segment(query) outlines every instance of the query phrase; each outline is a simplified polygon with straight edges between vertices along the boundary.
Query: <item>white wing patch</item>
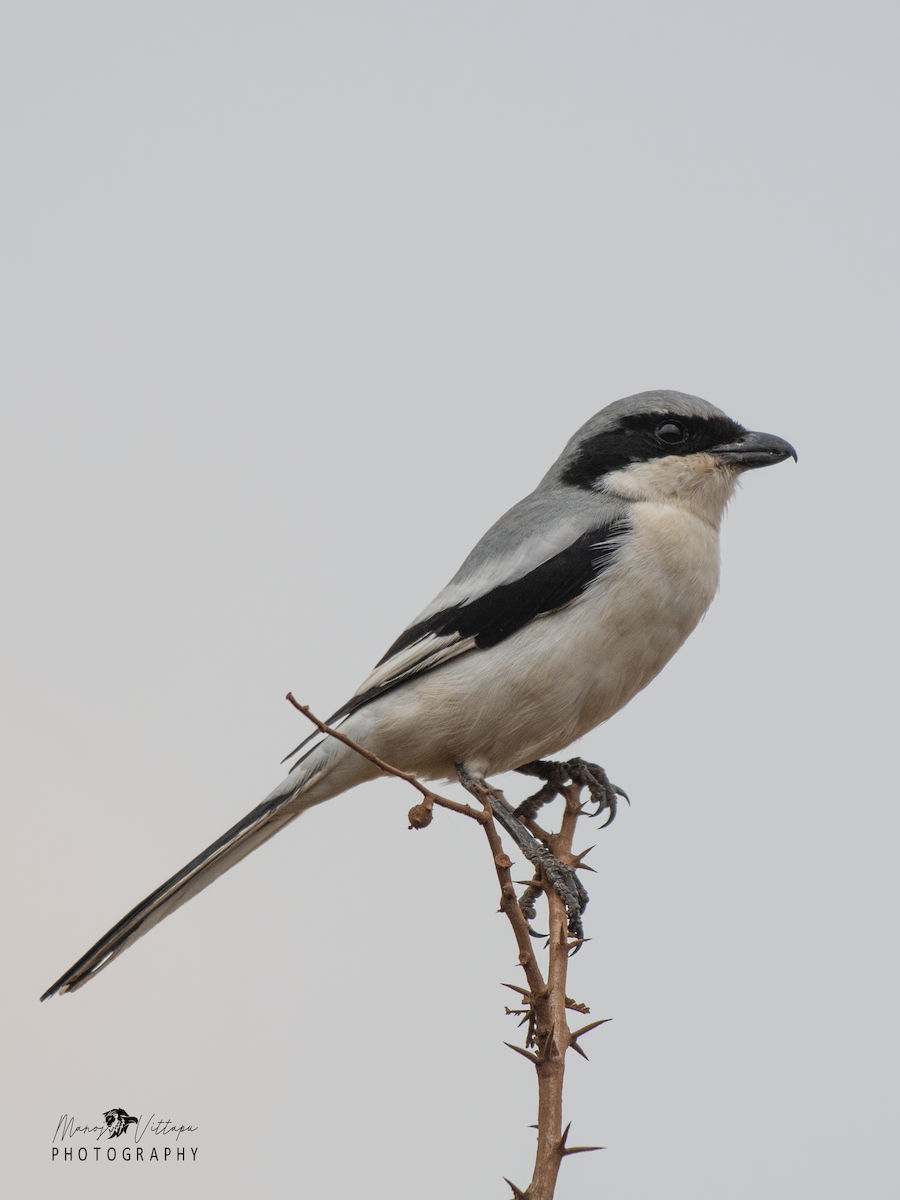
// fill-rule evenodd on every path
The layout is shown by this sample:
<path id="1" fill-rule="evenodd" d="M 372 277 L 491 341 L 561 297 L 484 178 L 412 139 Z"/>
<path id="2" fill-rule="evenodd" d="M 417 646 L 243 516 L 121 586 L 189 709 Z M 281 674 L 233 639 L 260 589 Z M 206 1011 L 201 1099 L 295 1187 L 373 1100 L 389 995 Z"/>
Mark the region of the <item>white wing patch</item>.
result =
<path id="1" fill-rule="evenodd" d="M 439 635 L 429 633 L 375 668 L 356 691 L 350 701 L 329 718 L 327 723 L 333 728 L 339 728 L 359 706 L 359 698 L 373 692 L 377 693 L 386 690 L 407 678 L 418 674 L 466 652 L 475 646 L 475 636 L 463 638 L 457 634 Z M 295 770 L 311 751 L 330 735 L 318 731 L 311 734 L 289 753 L 282 762 L 287 761 L 302 750 L 304 754 L 290 770 Z"/>
<path id="2" fill-rule="evenodd" d="M 404 648 L 374 669 L 355 692 L 357 696 L 376 688 L 381 688 L 432 668 L 475 647 L 475 636 L 462 638 L 456 633 L 441 635 L 428 633 L 416 642 Z"/>

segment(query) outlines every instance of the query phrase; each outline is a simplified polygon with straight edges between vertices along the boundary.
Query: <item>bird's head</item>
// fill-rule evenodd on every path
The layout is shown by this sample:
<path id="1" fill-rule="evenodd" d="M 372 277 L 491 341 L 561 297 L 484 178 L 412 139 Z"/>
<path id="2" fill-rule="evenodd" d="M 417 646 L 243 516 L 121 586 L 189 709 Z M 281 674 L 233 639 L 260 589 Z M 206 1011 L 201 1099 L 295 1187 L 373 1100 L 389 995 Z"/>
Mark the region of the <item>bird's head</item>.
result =
<path id="1" fill-rule="evenodd" d="M 547 479 L 554 485 L 610 494 L 623 499 L 686 503 L 717 524 L 740 475 L 746 471 L 797 457 L 794 447 L 778 436 L 747 430 L 716 407 L 698 397 L 674 391 L 650 391 L 612 403 L 594 416 L 572 437 Z"/>

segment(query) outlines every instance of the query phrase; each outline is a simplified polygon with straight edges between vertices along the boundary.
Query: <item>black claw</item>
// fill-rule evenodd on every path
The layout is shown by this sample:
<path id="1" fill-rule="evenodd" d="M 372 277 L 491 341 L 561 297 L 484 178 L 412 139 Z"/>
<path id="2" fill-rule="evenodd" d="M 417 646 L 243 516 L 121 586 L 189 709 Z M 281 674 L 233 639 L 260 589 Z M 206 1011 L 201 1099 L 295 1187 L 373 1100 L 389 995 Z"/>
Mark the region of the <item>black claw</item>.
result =
<path id="1" fill-rule="evenodd" d="M 609 806 L 609 814 L 607 818 L 598 828 L 602 829 L 608 826 L 615 819 L 617 812 L 617 806 L 614 800 Z M 603 808 L 598 807 L 597 811 L 590 815 L 594 817 L 598 817 Z"/>
<path id="2" fill-rule="evenodd" d="M 588 789 L 591 802 L 596 803 L 596 811 L 587 814 L 596 818 L 605 810 L 609 810 L 609 815 L 601 828 L 611 824 L 617 814 L 617 797 L 621 797 L 630 805 L 630 799 L 623 789 L 611 782 L 602 767 L 579 758 L 561 762 L 538 760 L 515 768 L 520 773 L 537 777 L 545 781 L 544 787 L 532 796 L 523 801 L 515 811 L 515 816 L 534 820 L 540 808 L 558 795 L 569 780 Z"/>
<path id="3" fill-rule="evenodd" d="M 565 766 L 572 780 L 587 788 L 592 802 L 596 804 L 596 810 L 588 815 L 598 817 L 602 811 L 608 810 L 609 814 L 601 829 L 612 823 L 617 813 L 617 797 L 623 797 L 630 806 L 630 801 L 627 795 L 620 787 L 611 783 L 604 769 L 597 764 L 589 763 L 581 759 L 568 760 Z"/>

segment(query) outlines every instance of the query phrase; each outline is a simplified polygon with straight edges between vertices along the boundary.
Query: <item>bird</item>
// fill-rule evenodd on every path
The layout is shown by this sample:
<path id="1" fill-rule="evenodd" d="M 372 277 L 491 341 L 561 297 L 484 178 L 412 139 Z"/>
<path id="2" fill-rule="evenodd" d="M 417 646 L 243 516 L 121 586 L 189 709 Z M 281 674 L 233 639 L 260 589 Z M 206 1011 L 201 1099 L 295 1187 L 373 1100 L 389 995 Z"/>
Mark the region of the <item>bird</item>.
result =
<path id="1" fill-rule="evenodd" d="M 742 473 L 798 457 L 792 445 L 778 436 L 750 431 L 703 398 L 676 391 L 655 389 L 630 396 L 603 407 L 576 432 L 534 490 L 502 516 L 483 536 L 444 589 L 410 622 L 352 696 L 327 722 L 386 762 L 426 780 L 480 781 L 513 769 L 539 775 L 545 761 L 618 712 L 660 672 L 704 616 L 718 588 L 720 523 Z M 130 911 L 40 997 L 76 991 L 159 922 L 309 808 L 380 775 L 379 768 L 336 739 L 317 731 L 286 757 L 299 756 L 283 781 L 255 808 Z"/>

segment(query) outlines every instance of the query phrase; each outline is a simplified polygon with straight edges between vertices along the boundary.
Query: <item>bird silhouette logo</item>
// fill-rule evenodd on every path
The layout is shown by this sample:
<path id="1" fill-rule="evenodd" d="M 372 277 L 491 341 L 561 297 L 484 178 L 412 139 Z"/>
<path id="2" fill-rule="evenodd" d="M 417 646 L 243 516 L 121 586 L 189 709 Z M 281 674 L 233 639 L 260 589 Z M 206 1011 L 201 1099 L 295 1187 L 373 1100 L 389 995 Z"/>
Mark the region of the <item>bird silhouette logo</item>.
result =
<path id="1" fill-rule="evenodd" d="M 109 1133 L 109 1137 L 113 1138 L 121 1136 L 127 1129 L 129 1125 L 138 1123 L 138 1118 L 128 1115 L 124 1109 L 120 1108 L 114 1108 L 104 1113 L 104 1117 Z"/>

